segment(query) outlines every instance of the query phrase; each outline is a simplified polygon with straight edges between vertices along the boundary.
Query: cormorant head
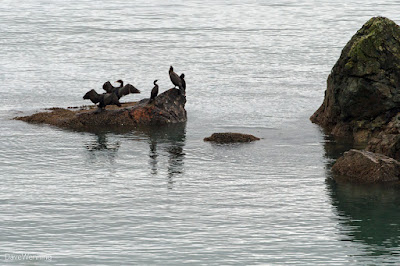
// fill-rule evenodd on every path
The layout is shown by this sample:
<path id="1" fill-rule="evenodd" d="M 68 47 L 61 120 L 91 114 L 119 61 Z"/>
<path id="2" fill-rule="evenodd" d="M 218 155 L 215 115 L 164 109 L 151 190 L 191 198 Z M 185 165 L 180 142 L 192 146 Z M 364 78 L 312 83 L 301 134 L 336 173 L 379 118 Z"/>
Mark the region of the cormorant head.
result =
<path id="1" fill-rule="evenodd" d="M 122 88 L 123 84 L 123 81 L 122 80 L 118 80 L 115 82 L 122 84 L 120 85 Z"/>
<path id="2" fill-rule="evenodd" d="M 183 72 L 180 76 L 181 79 L 184 79 L 185 78 L 185 74 Z"/>
<path id="3" fill-rule="evenodd" d="M 156 85 L 158 85 L 155 83 L 159 80 L 154 80 L 153 84 Z"/>
<path id="4" fill-rule="evenodd" d="M 169 72 L 173 72 L 173 68 L 174 67 L 170 66 Z"/>

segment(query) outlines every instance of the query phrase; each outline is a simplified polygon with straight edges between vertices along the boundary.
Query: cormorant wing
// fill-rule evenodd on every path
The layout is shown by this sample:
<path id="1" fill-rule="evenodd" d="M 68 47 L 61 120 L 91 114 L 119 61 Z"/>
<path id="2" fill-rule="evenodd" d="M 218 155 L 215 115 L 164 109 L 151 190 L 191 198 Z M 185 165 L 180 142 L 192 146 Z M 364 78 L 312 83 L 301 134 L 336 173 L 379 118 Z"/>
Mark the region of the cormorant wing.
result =
<path id="1" fill-rule="evenodd" d="M 119 97 L 121 97 L 131 93 L 140 93 L 140 91 L 134 87 L 134 86 L 130 84 L 126 84 L 124 87 L 120 88 L 118 88 L 118 93 Z"/>
<path id="2" fill-rule="evenodd" d="M 103 89 L 108 93 L 112 93 L 114 91 L 115 87 L 108 81 L 103 84 Z"/>

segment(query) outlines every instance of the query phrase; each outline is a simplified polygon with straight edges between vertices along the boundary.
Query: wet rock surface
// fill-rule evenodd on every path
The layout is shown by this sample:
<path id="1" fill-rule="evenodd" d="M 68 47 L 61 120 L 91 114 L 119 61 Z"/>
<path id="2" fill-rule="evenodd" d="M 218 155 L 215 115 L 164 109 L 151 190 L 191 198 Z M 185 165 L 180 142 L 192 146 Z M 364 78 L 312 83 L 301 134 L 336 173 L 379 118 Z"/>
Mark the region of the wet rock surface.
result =
<path id="1" fill-rule="evenodd" d="M 47 111 L 34 114 L 29 116 L 17 117 L 14 119 L 32 123 L 42 123 L 75 130 L 89 130 L 94 128 L 99 129 L 111 127 L 134 127 L 140 125 L 164 125 L 173 123 L 186 122 L 187 116 L 185 108 L 186 98 L 176 89 L 170 89 L 156 97 L 155 101 L 150 104 L 148 103 L 149 99 L 144 99 L 136 103 L 124 103 L 121 107 L 113 106 L 107 106 L 106 110 L 99 112 L 95 106 L 88 107 L 75 110 L 59 108 L 52 108 Z"/>
<path id="2" fill-rule="evenodd" d="M 399 181 L 400 173 L 400 162 L 394 159 L 381 154 L 365 151 L 356 150 L 352 149 L 352 150 L 345 152 L 343 156 L 338 159 L 332 167 L 332 171 L 336 174 L 335 178 L 357 183 L 377 183 Z"/>
<path id="3" fill-rule="evenodd" d="M 250 142 L 258 140 L 260 140 L 260 138 L 248 134 L 234 133 L 229 132 L 227 133 L 214 133 L 209 137 L 204 138 L 204 141 L 208 141 L 222 144 L 229 143 L 237 143 Z"/>

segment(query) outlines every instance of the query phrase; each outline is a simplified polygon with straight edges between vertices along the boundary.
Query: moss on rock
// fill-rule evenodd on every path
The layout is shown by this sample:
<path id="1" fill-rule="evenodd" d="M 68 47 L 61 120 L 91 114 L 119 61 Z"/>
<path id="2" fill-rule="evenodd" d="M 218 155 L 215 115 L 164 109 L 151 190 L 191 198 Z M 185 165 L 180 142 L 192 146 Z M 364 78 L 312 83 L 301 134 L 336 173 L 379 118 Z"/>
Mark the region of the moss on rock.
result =
<path id="1" fill-rule="evenodd" d="M 365 23 L 350 40 L 343 49 L 340 57 L 334 66 L 327 80 L 327 89 L 325 93 L 325 98 L 321 106 L 311 117 L 311 121 L 320 125 L 329 132 L 340 135 L 349 133 L 358 136 L 358 130 L 370 130 L 371 136 L 375 134 L 377 130 L 383 127 L 390 117 L 394 115 L 393 110 L 398 107 L 400 96 L 400 28 L 396 23 L 387 18 L 381 17 L 374 17 Z"/>

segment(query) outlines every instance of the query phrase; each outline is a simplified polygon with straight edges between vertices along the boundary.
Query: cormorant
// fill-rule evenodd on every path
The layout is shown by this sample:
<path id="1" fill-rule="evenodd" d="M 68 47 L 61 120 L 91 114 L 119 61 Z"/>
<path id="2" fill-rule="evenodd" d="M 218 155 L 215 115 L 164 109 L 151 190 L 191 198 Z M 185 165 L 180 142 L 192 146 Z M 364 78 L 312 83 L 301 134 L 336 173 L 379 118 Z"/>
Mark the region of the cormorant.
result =
<path id="1" fill-rule="evenodd" d="M 156 83 L 158 80 L 154 80 L 153 84 L 155 85 L 152 90 L 151 92 L 151 96 L 149 102 L 149 103 L 153 102 L 157 95 L 158 95 L 159 87 Z"/>
<path id="2" fill-rule="evenodd" d="M 131 93 L 140 93 L 140 90 L 136 89 L 133 85 L 129 84 L 125 84 L 127 85 L 123 86 L 123 81 L 121 80 L 115 81 L 121 84 L 120 85 L 119 87 L 115 87 L 108 81 L 103 84 L 103 89 L 108 93 L 115 93 L 118 98 L 119 99 L 124 96 Z"/>
<path id="3" fill-rule="evenodd" d="M 121 105 L 117 96 L 113 93 L 107 93 L 99 94 L 93 89 L 89 91 L 83 96 L 83 99 L 89 99 L 95 104 L 99 103 L 98 107 L 101 109 L 103 109 L 108 105 L 116 105 L 120 107 L 121 107 Z"/>
<path id="4" fill-rule="evenodd" d="M 184 91 L 182 84 L 182 81 L 180 77 L 173 71 L 173 67 L 171 66 L 170 65 L 169 74 L 171 81 L 175 86 L 175 87 L 178 86 L 181 92 L 185 92 Z"/>
<path id="5" fill-rule="evenodd" d="M 185 96 L 186 87 L 186 83 L 184 79 L 185 78 L 185 74 L 183 72 L 180 76 L 181 81 L 183 89 L 184 89 L 184 94 Z"/>

